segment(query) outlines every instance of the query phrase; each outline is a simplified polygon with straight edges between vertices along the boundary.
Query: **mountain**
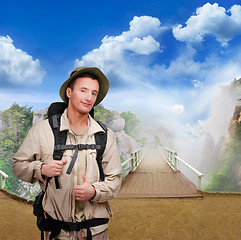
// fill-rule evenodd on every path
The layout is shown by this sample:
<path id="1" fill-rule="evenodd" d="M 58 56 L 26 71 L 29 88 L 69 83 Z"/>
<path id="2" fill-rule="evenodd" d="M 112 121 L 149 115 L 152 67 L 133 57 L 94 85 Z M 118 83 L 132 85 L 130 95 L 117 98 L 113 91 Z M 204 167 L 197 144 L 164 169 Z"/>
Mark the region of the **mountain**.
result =
<path id="1" fill-rule="evenodd" d="M 205 155 L 210 157 L 205 160 L 210 163 L 202 166 L 209 166 L 209 169 L 204 169 L 209 176 L 208 183 L 204 190 L 219 191 L 228 191 L 241 192 L 241 106 L 237 105 L 234 110 L 233 116 L 230 121 L 227 135 L 224 137 L 220 137 L 220 141 L 215 145 L 213 144 L 212 135 L 207 135 L 204 147 L 203 149 L 209 149 L 209 155 L 205 154 Z"/>

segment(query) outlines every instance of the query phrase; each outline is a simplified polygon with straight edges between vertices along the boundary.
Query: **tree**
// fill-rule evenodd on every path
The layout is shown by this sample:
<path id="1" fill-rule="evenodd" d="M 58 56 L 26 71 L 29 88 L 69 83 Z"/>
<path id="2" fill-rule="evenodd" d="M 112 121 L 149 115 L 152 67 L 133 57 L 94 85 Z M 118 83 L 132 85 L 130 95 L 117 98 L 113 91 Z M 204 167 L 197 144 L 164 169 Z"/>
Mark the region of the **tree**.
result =
<path id="1" fill-rule="evenodd" d="M 113 115 L 110 110 L 105 109 L 100 103 L 99 105 L 95 106 L 94 109 L 95 113 L 94 111 L 94 117 L 95 119 L 104 123 L 108 126 L 108 124 L 112 121 Z"/>
<path id="2" fill-rule="evenodd" d="M 135 139 L 137 138 L 137 135 L 141 128 L 140 125 L 140 121 L 141 120 L 137 119 L 136 115 L 129 111 L 127 112 L 123 112 L 119 115 L 125 120 L 125 125 L 124 129 L 127 134 L 131 136 Z"/>
<path id="3" fill-rule="evenodd" d="M 222 163 L 220 167 L 216 170 L 212 172 L 208 183 L 204 188 L 205 191 L 240 191 L 240 187 L 237 180 L 235 172 L 240 166 L 241 152 L 241 126 L 238 126 L 238 127 L 232 140 L 229 142 L 220 156 L 218 157 L 216 162 L 220 162 Z"/>
<path id="4" fill-rule="evenodd" d="M 12 157 L 17 151 L 21 145 L 27 134 L 29 130 L 32 125 L 33 116 L 32 107 L 23 106 L 23 108 L 17 104 L 13 104 L 9 109 L 2 112 L 1 115 L 1 119 L 3 122 L 4 127 L 0 134 L 0 169 L 4 171 L 9 177 L 6 183 L 6 188 L 12 191 L 16 192 L 18 188 L 19 181 L 12 171 Z"/>

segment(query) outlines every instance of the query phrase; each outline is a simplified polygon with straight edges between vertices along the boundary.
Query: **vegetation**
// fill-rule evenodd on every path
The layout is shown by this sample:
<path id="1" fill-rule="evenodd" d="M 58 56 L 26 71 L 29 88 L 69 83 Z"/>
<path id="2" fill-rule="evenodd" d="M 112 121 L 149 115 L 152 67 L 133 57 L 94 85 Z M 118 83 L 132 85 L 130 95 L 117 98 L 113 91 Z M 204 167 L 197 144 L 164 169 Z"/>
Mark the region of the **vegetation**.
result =
<path id="1" fill-rule="evenodd" d="M 4 127 L 0 134 L 0 169 L 10 176 L 6 182 L 6 189 L 16 192 L 18 188 L 19 182 L 18 178 L 13 174 L 12 170 L 12 156 L 16 153 L 18 149 L 21 145 L 29 130 L 32 125 L 33 113 L 30 107 L 26 106 L 22 107 L 17 104 L 13 104 L 9 109 L 2 112 L 1 115 L 1 120 L 3 121 Z"/>
<path id="2" fill-rule="evenodd" d="M 125 126 L 124 128 L 125 132 L 136 140 L 137 140 L 137 137 L 138 133 L 141 129 L 140 125 L 140 121 L 141 120 L 137 119 L 136 115 L 129 111 L 127 112 L 123 112 L 119 115 L 125 120 Z"/>
<path id="3" fill-rule="evenodd" d="M 95 106 L 94 108 L 95 114 L 94 112 L 94 117 L 95 119 L 104 123 L 108 126 L 108 125 L 111 121 L 113 117 L 113 115 L 110 110 L 105 109 L 100 103 L 99 105 Z"/>
<path id="4" fill-rule="evenodd" d="M 238 185 L 235 172 L 240 165 L 241 161 L 241 126 L 239 126 L 236 131 L 235 135 L 232 140 L 226 147 L 222 154 L 218 157 L 217 162 L 221 162 L 222 163 L 218 170 L 213 171 L 209 179 L 209 182 L 204 188 L 205 191 L 240 191 L 240 187 Z"/>

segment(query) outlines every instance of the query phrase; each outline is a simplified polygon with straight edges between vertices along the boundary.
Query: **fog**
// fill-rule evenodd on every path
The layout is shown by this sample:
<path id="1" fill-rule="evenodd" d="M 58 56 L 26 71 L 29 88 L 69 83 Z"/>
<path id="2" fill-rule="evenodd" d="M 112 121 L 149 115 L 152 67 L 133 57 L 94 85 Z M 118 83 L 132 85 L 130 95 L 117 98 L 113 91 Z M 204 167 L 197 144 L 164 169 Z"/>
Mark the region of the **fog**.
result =
<path id="1" fill-rule="evenodd" d="M 204 174 L 203 183 L 205 183 L 212 169 L 213 161 L 223 148 L 225 144 L 230 122 L 233 116 L 235 108 L 239 103 L 238 99 L 240 98 L 238 87 L 235 88 L 231 82 L 225 85 L 218 85 L 213 88 L 213 93 L 209 100 L 209 110 L 206 119 L 202 120 L 198 120 L 195 126 L 187 125 L 180 117 L 180 120 L 176 119 L 171 119 L 171 117 L 165 116 L 165 117 L 170 119 L 169 124 L 164 125 L 161 127 L 152 127 L 151 121 L 149 121 L 149 127 L 145 127 L 141 135 L 147 139 L 147 143 L 154 143 L 156 135 L 163 146 L 171 149 L 177 152 L 177 155 L 196 169 Z M 182 164 L 180 164 L 180 168 L 183 173 L 197 185 L 197 175 L 195 174 Z M 200 107 L 197 100 L 196 107 Z M 207 94 L 206 96 L 211 96 Z"/>
<path id="2" fill-rule="evenodd" d="M 186 140 L 185 142 L 176 140 L 175 148 L 178 149 L 178 156 L 204 174 L 203 182 L 206 183 L 209 175 L 212 170 L 215 158 L 222 150 L 225 144 L 227 137 L 228 131 L 230 124 L 235 108 L 239 103 L 239 93 L 237 89 L 231 87 L 231 85 L 224 86 L 218 86 L 217 91 L 210 105 L 211 106 L 207 120 L 200 122 L 203 132 L 201 135 L 195 138 L 192 137 Z M 194 174 L 183 166 L 181 166 L 181 171 L 196 184 L 197 178 L 195 174 Z"/>

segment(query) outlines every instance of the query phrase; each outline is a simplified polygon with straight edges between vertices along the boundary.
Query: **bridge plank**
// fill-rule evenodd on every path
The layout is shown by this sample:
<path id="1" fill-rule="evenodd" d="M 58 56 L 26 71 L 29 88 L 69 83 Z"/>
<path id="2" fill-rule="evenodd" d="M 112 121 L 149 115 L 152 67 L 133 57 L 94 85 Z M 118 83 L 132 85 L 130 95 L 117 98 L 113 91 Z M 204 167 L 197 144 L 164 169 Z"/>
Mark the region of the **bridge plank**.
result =
<path id="1" fill-rule="evenodd" d="M 152 148 L 148 151 L 140 164 L 134 173 L 131 173 L 123 180 L 121 189 L 117 196 L 118 197 L 169 197 L 202 197 L 201 193 L 197 190 L 195 185 L 189 180 L 180 172 L 175 173 L 169 166 L 159 153 L 157 149 Z"/>

